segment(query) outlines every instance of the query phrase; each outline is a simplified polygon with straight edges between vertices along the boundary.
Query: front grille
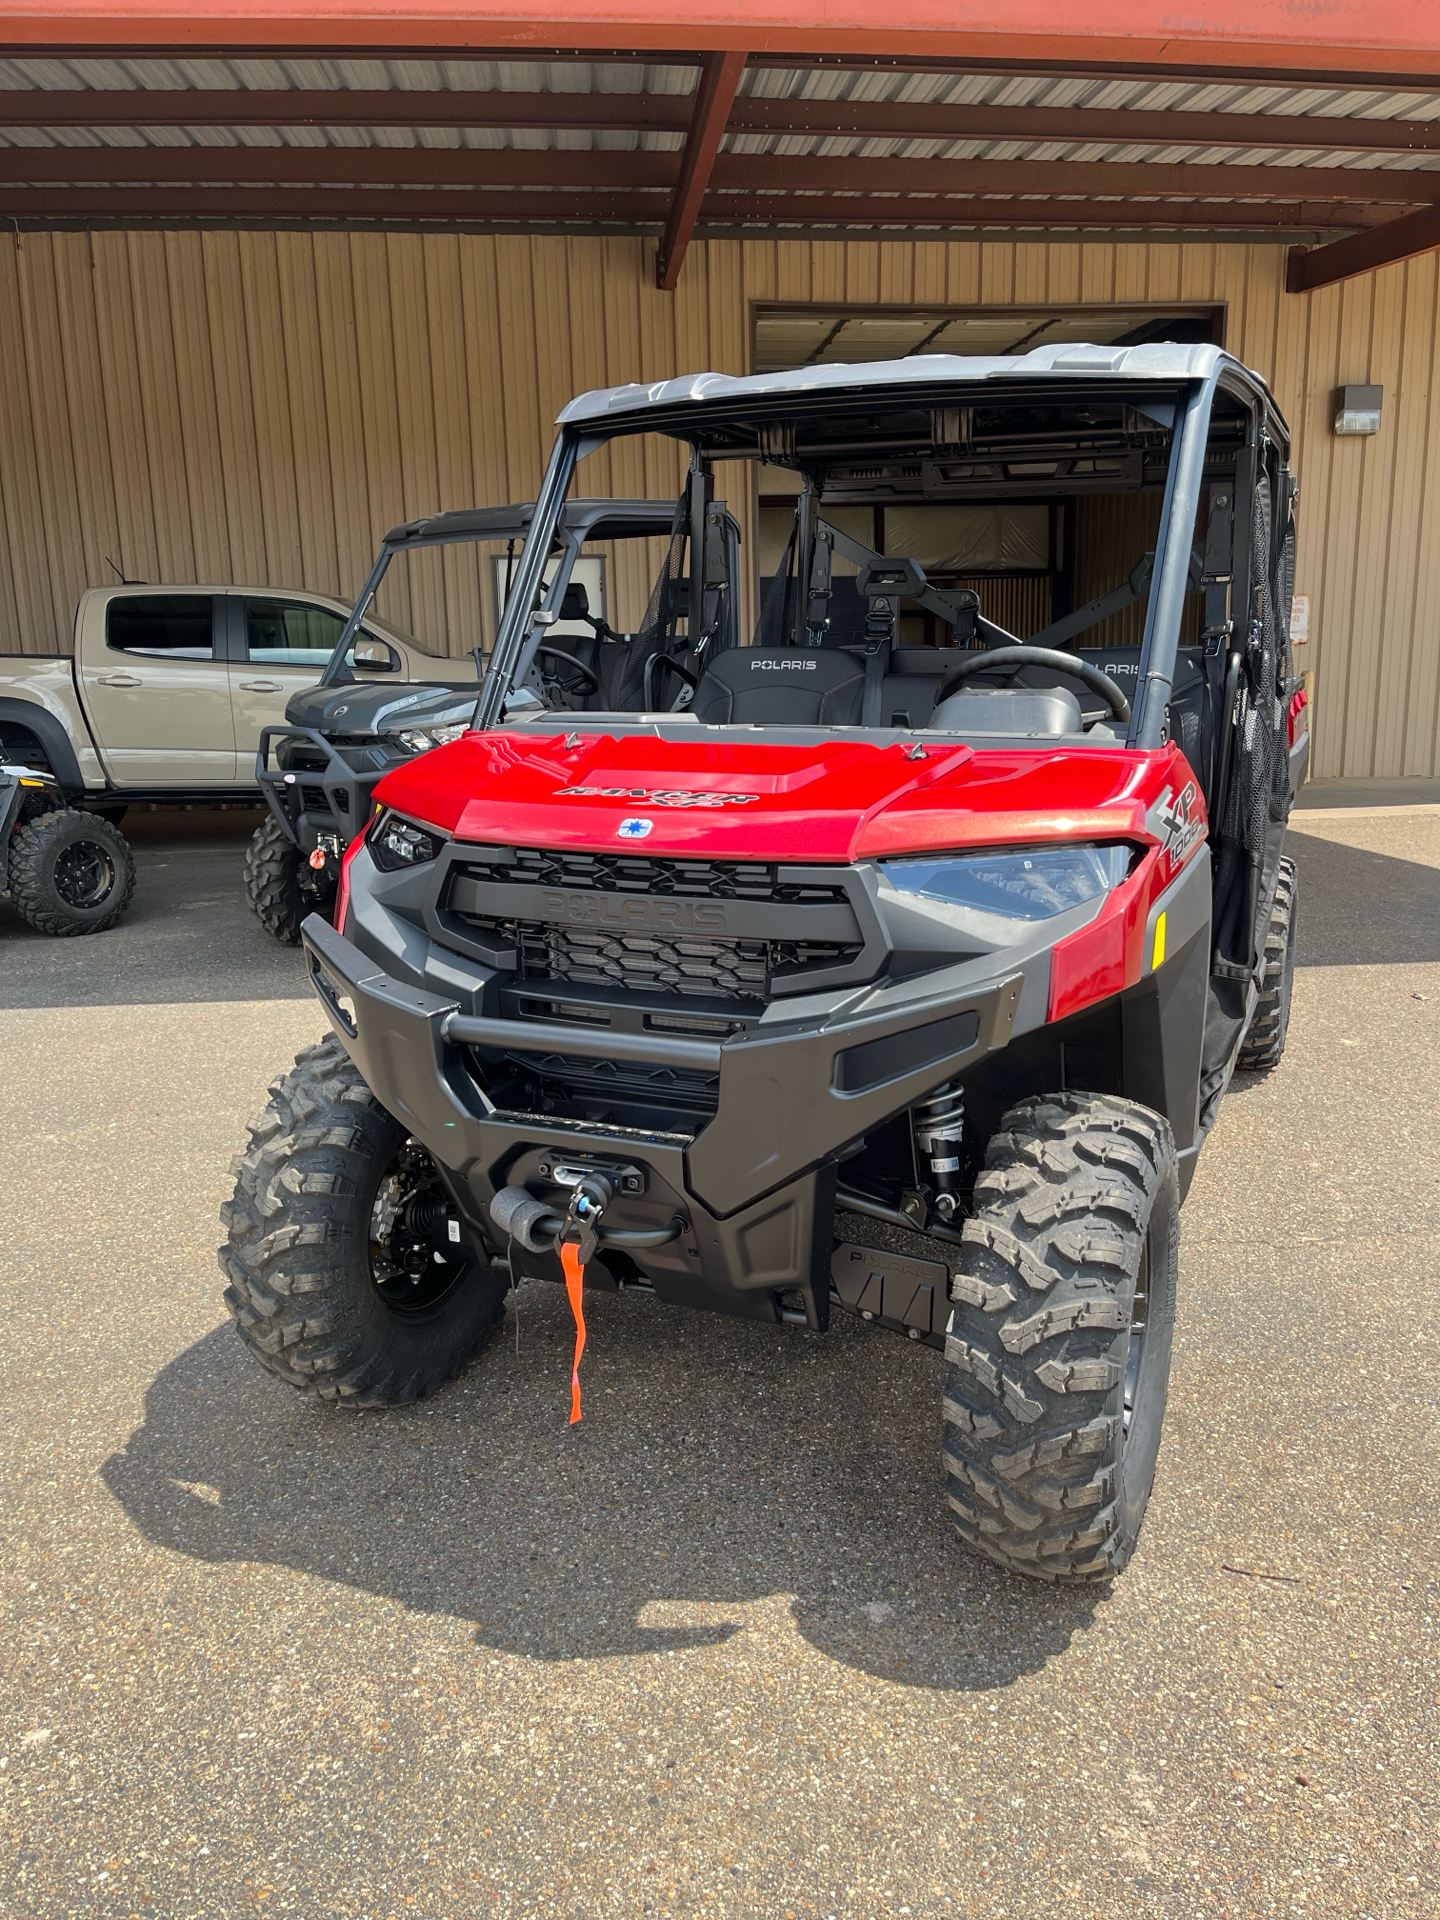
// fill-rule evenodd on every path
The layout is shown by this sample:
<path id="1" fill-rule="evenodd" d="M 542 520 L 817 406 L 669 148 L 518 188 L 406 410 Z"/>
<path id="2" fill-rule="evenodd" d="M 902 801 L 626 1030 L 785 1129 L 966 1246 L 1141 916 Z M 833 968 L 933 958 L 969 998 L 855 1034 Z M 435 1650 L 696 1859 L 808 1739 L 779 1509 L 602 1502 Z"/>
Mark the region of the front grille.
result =
<path id="1" fill-rule="evenodd" d="M 781 879 L 777 864 L 642 856 L 629 853 L 589 853 L 549 849 L 476 847 L 457 870 L 483 881 L 670 897 L 779 902 L 789 904 L 844 904 L 850 899 L 843 885 L 827 883 L 816 868 L 816 879 Z"/>
<path id="2" fill-rule="evenodd" d="M 534 924 L 517 927 L 521 975 L 527 982 L 552 979 L 579 985 L 600 985 L 638 991 L 715 999 L 764 1001 L 769 971 L 767 943 L 633 934 L 612 935 L 583 929 Z"/>
<path id="3" fill-rule="evenodd" d="M 854 957 L 859 948 L 823 942 L 670 936 L 501 920 L 468 914 L 460 917 L 473 928 L 516 948 L 519 979 L 526 984 L 561 983 L 720 1002 L 750 1002 L 757 1011 L 768 1000 L 776 976 L 842 965 Z"/>
<path id="4" fill-rule="evenodd" d="M 830 974 L 855 962 L 862 950 L 850 895 L 833 869 L 783 869 L 780 865 L 543 849 L 483 847 L 465 851 L 444 884 L 445 910 L 466 927 L 515 952 L 517 984 L 643 995 L 655 1006 L 706 1002 L 750 1016 L 760 1011 L 775 991 L 803 991 L 803 977 L 812 971 Z"/>
<path id="5" fill-rule="evenodd" d="M 332 811 L 325 789 L 322 784 L 305 782 L 300 785 L 303 809 L 310 812 L 327 813 Z"/>

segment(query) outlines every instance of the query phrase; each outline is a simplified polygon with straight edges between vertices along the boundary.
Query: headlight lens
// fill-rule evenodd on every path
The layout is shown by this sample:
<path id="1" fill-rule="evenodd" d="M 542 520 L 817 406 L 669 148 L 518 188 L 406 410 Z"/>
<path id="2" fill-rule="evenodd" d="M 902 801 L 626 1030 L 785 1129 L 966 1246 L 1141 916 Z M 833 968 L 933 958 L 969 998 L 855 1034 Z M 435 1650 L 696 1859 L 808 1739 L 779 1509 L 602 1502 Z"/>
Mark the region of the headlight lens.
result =
<path id="1" fill-rule="evenodd" d="M 391 736 L 412 753 L 420 754 L 440 745 L 447 744 L 461 737 L 466 730 L 466 722 L 426 729 L 414 728 L 400 729 Z"/>
<path id="2" fill-rule="evenodd" d="M 383 871 L 396 871 L 417 866 L 434 860 L 440 854 L 442 842 L 439 836 L 415 825 L 395 814 L 387 813 L 379 816 L 368 832 L 368 843 L 374 863 Z"/>
<path id="3" fill-rule="evenodd" d="M 1124 880 L 1133 856 L 1129 845 L 1068 845 L 1026 850 L 1004 850 L 910 858 L 881 862 L 885 880 L 897 891 L 1013 921 L 1039 922 L 1093 901 Z"/>

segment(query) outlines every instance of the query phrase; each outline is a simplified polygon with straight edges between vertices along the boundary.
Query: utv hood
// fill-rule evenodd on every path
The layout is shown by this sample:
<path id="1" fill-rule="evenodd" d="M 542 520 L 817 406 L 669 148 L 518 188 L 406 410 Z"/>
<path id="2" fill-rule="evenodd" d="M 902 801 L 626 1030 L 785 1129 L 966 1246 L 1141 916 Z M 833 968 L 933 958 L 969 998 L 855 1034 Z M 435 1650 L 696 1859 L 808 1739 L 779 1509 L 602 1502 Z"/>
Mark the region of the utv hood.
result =
<path id="1" fill-rule="evenodd" d="M 751 860 L 835 862 L 957 845 L 1037 842 L 1088 837 L 1154 839 L 1145 815 L 1168 790 L 1182 791 L 1191 774 L 1178 750 L 1151 754 L 1119 749 L 979 750 L 958 744 L 821 739 L 801 745 L 762 744 L 748 740 L 518 734 L 502 731 L 469 735 L 397 768 L 376 786 L 376 800 L 464 841 L 542 847 Z"/>
<path id="2" fill-rule="evenodd" d="M 380 685 L 367 681 L 306 688 L 293 695 L 286 705 L 286 720 L 290 725 L 311 728 L 327 736 L 377 734 L 395 730 L 401 726 L 433 726 L 467 723 L 475 707 L 478 686 L 473 678 L 447 684 L 400 682 Z"/>

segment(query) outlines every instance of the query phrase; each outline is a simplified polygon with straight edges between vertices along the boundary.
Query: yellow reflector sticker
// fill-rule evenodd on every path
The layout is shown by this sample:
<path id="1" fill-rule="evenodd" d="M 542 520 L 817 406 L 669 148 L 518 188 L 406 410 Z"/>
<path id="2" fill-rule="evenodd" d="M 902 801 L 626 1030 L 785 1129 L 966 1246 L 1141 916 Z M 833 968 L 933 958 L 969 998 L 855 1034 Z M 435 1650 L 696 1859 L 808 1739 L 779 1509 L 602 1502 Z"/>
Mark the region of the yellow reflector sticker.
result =
<path id="1" fill-rule="evenodd" d="M 1152 964 L 1152 969 L 1157 970 L 1164 962 L 1166 950 L 1166 914 L 1163 910 L 1158 917 L 1155 928 Z"/>

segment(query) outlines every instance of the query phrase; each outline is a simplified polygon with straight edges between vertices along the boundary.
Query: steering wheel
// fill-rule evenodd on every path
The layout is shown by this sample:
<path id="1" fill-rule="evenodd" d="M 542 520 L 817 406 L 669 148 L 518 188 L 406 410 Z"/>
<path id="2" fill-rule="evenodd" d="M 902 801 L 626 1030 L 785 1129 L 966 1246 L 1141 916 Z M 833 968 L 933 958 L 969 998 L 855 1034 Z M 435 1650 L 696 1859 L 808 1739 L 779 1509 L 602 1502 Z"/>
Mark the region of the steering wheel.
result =
<path id="1" fill-rule="evenodd" d="M 1016 645 L 976 651 L 960 659 L 943 677 L 935 695 L 936 706 L 976 675 L 989 669 L 1008 667 L 1016 670 L 1026 665 L 1036 665 L 1077 679 L 1104 699 L 1112 716 L 1123 722 L 1129 722 L 1131 709 L 1127 696 L 1115 680 L 1101 669 L 1060 650 L 1026 645 Z"/>
<path id="2" fill-rule="evenodd" d="M 583 696 L 589 693 L 602 693 L 602 683 L 593 669 L 574 656 L 553 645 L 542 644 L 536 648 L 536 656 L 546 656 L 562 662 L 569 668 L 583 677 L 584 684 L 577 687 L 568 681 L 554 675 L 549 676 L 550 684 L 561 692 Z"/>

